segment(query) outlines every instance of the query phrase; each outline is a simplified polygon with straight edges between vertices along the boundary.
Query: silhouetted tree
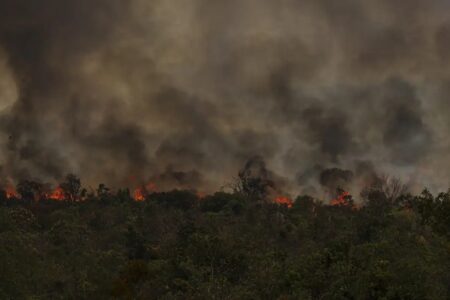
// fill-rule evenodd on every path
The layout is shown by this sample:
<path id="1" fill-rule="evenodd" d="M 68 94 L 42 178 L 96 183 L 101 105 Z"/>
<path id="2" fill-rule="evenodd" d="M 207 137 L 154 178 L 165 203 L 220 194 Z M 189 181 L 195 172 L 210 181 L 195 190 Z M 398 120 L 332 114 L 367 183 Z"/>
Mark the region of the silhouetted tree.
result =
<path id="1" fill-rule="evenodd" d="M 28 180 L 21 180 L 17 185 L 17 191 L 19 195 L 20 195 L 22 200 L 29 201 L 39 200 L 43 194 L 44 185 L 43 184 L 36 181 Z"/>
<path id="2" fill-rule="evenodd" d="M 252 199 L 257 200 L 261 200 L 266 198 L 268 194 L 270 188 L 274 188 L 275 184 L 271 178 L 269 170 L 267 170 L 264 160 L 259 156 L 257 156 L 252 158 L 247 162 L 242 170 L 238 174 L 238 179 L 235 185 L 234 190 L 235 192 L 240 193 Z"/>
<path id="3" fill-rule="evenodd" d="M 66 180 L 59 185 L 63 189 L 66 199 L 70 201 L 76 201 L 79 199 L 79 195 L 81 187 L 81 182 L 79 178 L 73 174 L 68 174 L 65 179 Z"/>

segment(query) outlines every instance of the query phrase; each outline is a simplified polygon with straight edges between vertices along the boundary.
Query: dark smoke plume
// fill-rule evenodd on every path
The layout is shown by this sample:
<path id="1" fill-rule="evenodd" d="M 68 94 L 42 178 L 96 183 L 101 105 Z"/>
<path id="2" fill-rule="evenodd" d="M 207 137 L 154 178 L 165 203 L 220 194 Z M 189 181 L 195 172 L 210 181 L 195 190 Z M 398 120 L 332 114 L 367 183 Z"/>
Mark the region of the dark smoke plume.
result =
<path id="1" fill-rule="evenodd" d="M 344 189 L 352 182 L 353 178 L 353 173 L 348 170 L 343 170 L 336 168 L 328 169 L 322 171 L 321 175 L 319 180 L 321 185 L 325 187 L 332 192 L 339 188 Z"/>
<path id="2" fill-rule="evenodd" d="M 140 185 L 153 178 L 161 181 L 163 186 L 190 186 L 207 191 L 216 190 L 236 174 L 250 157 L 263 157 L 268 170 L 287 178 L 282 187 L 293 193 L 320 188 L 320 171 L 334 168 L 350 170 L 354 173 L 353 185 L 382 173 L 391 174 L 414 188 L 447 189 L 450 181 L 450 101 L 450 68 L 448 62 L 450 50 L 450 3 L 444 0 L 345 0 L 218 1 L 66 0 L 0 0 L 0 174 L 3 180 L 36 179 L 55 182 L 70 172 L 79 175 L 85 183 L 95 186 L 99 181 L 114 186 L 126 185 L 131 175 Z M 364 172 L 360 162 L 366 162 L 374 170 Z"/>

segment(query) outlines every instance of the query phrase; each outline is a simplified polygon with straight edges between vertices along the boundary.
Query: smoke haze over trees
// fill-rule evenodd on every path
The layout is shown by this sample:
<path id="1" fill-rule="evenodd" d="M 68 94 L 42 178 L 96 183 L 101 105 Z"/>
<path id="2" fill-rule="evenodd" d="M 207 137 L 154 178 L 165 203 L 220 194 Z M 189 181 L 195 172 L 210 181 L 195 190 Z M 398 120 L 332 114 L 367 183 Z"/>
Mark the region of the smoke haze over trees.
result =
<path id="1" fill-rule="evenodd" d="M 212 1 L 75 0 L 55 1 L 0 0 L 0 135 L 1 172 L 3 180 L 35 179 L 59 181 L 65 173 L 74 172 L 92 184 L 102 182 L 115 186 L 152 179 L 170 187 L 195 187 L 210 191 L 218 189 L 252 157 L 261 156 L 273 173 L 283 177 L 285 189 L 294 192 L 322 189 L 319 179 L 323 170 L 339 168 L 353 172 L 351 185 L 358 185 L 372 174 L 390 173 L 412 187 L 440 190 L 448 188 L 450 161 L 450 106 L 449 101 L 450 3 L 443 0 L 371 0 L 367 1 L 293 0 L 271 1 L 250 0 Z"/>
<path id="2" fill-rule="evenodd" d="M 450 195 L 448 191 L 450 180 L 450 0 L 93 0 L 0 0 L 0 299 L 450 299 Z"/>

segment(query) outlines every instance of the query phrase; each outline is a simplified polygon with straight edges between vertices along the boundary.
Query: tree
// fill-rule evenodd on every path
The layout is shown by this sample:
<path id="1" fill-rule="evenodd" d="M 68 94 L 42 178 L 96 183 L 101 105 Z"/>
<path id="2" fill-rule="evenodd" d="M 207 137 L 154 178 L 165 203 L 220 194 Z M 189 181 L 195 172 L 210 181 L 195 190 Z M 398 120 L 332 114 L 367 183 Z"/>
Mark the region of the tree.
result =
<path id="1" fill-rule="evenodd" d="M 81 182 L 79 178 L 73 174 L 68 174 L 65 179 L 65 181 L 60 184 L 60 188 L 62 188 L 64 192 L 66 199 L 73 202 L 78 200 L 81 187 Z"/>
<path id="2" fill-rule="evenodd" d="M 177 208 L 183 210 L 188 210 L 192 208 L 197 204 L 198 198 L 196 194 L 190 191 L 175 190 L 170 192 L 154 193 L 149 196 L 149 199 L 158 203 L 166 207 L 170 207 Z"/>
<path id="3" fill-rule="evenodd" d="M 17 185 L 17 191 L 21 197 L 22 200 L 29 201 L 39 200 L 43 193 L 43 188 L 44 188 L 43 184 L 40 183 L 36 181 L 28 180 L 21 180 Z"/>
<path id="4" fill-rule="evenodd" d="M 235 184 L 234 191 L 254 200 L 262 200 L 266 198 L 270 189 L 274 189 L 275 185 L 270 172 L 266 167 L 264 160 L 259 156 L 257 156 L 252 158 L 247 162 L 242 170 L 238 174 L 237 184 Z"/>
<path id="5" fill-rule="evenodd" d="M 241 197 L 237 194 L 231 194 L 222 192 L 218 192 L 213 195 L 210 195 L 204 198 L 200 203 L 200 207 L 201 211 L 206 212 L 213 212 L 217 213 L 221 211 L 230 210 L 235 213 L 239 213 L 243 205 Z"/>

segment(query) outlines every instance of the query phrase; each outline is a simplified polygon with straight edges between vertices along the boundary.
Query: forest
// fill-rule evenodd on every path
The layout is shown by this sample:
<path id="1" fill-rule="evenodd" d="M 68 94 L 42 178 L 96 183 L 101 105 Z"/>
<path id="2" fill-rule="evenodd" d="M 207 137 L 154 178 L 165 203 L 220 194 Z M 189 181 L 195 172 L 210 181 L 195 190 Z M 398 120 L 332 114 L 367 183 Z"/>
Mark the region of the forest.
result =
<path id="1" fill-rule="evenodd" d="M 0 300 L 144 300 L 148 299 L 387 300 L 450 300 L 450 0 L 170 0 L 0 0 Z"/>
<path id="2" fill-rule="evenodd" d="M 266 201 L 261 194 L 261 182 L 242 181 L 240 188 L 229 192 L 222 191 L 209 195 L 202 195 L 190 190 L 145 193 L 138 202 L 128 189 L 113 191 L 101 184 L 96 191 L 86 192 L 76 176 L 69 175 L 59 187 L 60 199 L 53 194 L 36 197 L 42 185 L 27 181 L 17 185 L 17 195 L 2 189 L 0 196 L 0 299 L 450 299 L 450 192 L 432 195 L 427 189 L 418 195 L 389 193 L 383 189 L 370 188 L 356 199 L 345 192 L 338 201 L 325 203 L 304 194 L 291 201 Z"/>

